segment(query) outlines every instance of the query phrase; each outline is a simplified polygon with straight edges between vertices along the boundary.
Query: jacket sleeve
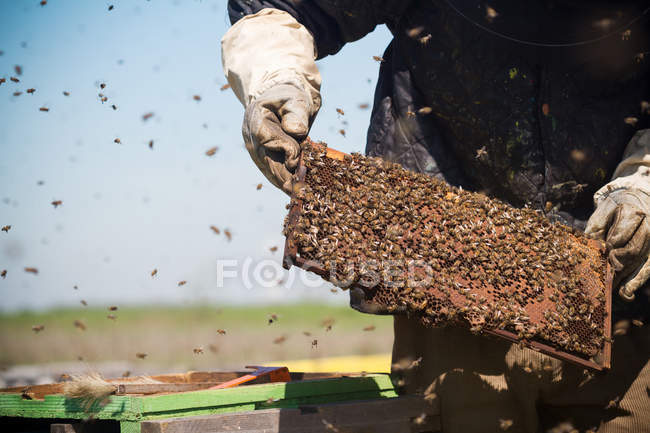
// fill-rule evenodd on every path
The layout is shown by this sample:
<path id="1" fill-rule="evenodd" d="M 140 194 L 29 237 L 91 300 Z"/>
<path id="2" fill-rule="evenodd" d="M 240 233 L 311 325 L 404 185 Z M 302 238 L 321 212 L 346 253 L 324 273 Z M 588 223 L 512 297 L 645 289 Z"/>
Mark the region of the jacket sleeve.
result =
<path id="1" fill-rule="evenodd" d="M 357 40 L 369 33 L 379 24 L 388 24 L 389 26 L 397 21 L 412 0 L 228 0 L 228 11 L 230 19 L 233 24 L 244 16 L 257 13 L 265 8 L 272 8 L 287 12 L 291 15 L 301 24 L 307 28 L 314 37 L 318 59 L 338 52 L 345 43 Z"/>
<path id="2" fill-rule="evenodd" d="M 612 192 L 623 189 L 635 189 L 643 191 L 650 195 L 650 129 L 639 130 L 628 144 L 623 156 L 622 160 L 617 167 L 610 182 L 597 191 L 594 196 L 594 201 L 596 206 Z"/>

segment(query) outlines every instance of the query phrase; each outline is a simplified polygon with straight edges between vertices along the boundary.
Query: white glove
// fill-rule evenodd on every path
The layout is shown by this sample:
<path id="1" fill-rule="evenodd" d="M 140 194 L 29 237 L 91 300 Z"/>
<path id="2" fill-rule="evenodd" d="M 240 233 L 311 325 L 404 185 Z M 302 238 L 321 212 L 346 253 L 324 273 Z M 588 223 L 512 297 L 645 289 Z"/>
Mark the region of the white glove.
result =
<path id="1" fill-rule="evenodd" d="M 316 54 L 313 36 L 288 13 L 274 9 L 264 9 L 256 14 L 247 16 L 238 21 L 222 38 L 222 59 L 225 74 L 231 87 L 241 102 L 246 107 L 242 130 L 246 147 L 256 165 L 273 184 L 291 194 L 291 176 L 297 164 L 300 151 L 299 143 L 305 138 L 313 120 L 320 107 L 320 75 L 315 63 Z"/>
<path id="2" fill-rule="evenodd" d="M 609 252 L 609 259 L 615 270 L 614 286 L 620 286 L 619 295 L 626 301 L 634 300 L 636 291 L 650 281 L 650 129 L 637 132 L 627 147 L 622 161 L 614 172 L 613 180 L 594 194 L 596 210 L 589 220 L 585 231 L 587 235 L 606 242 Z"/>

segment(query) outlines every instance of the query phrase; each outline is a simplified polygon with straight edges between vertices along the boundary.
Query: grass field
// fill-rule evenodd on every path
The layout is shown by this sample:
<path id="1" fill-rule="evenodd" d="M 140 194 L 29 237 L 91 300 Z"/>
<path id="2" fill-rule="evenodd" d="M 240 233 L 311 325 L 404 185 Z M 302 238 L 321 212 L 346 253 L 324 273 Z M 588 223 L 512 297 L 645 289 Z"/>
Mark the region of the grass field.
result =
<path id="1" fill-rule="evenodd" d="M 126 308 L 112 312 L 107 309 L 63 309 L 44 312 L 23 312 L 0 315 L 0 366 L 7 368 L 16 365 L 76 361 L 81 358 L 89 364 L 111 361 L 125 361 L 142 369 L 161 371 L 168 369 L 236 369 L 248 364 L 266 363 L 278 360 L 318 358 L 345 355 L 362 355 L 389 352 L 392 344 L 392 318 L 361 314 L 349 308 L 318 305 L 294 305 L 266 307 L 229 307 L 219 308 L 203 306 L 178 308 L 166 307 Z M 86 331 L 74 326 L 75 319 L 85 323 Z M 35 334 L 32 325 L 44 325 L 44 330 Z M 270 314 L 276 314 L 278 319 L 269 325 Z M 137 358 L 135 353 L 147 353 L 145 360 Z M 115 314 L 116 320 L 107 319 L 107 314 Z M 194 348 L 202 348 L 203 353 L 194 353 Z M 218 329 L 226 330 L 226 335 L 219 335 Z M 312 347 L 313 340 L 317 340 L 317 346 Z M 331 330 L 327 331 L 327 324 L 331 324 Z"/>

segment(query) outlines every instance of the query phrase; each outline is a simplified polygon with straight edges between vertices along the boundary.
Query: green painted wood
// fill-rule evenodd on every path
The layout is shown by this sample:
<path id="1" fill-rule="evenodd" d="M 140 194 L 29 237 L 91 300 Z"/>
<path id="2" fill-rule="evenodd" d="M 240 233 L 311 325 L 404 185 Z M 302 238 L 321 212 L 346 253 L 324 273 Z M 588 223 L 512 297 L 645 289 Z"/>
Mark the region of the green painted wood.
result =
<path id="1" fill-rule="evenodd" d="M 126 422 L 137 422 L 142 420 L 184 416 L 203 415 L 280 407 L 296 407 L 301 405 L 348 401 L 352 400 L 396 397 L 389 375 L 377 374 L 363 377 L 349 377 L 282 383 L 251 385 L 227 389 L 198 391 L 148 396 L 111 396 L 107 404 L 101 405 L 96 403 L 88 410 L 80 399 L 67 399 L 61 395 L 49 395 L 43 400 L 24 400 L 20 394 L 0 394 L 0 416 L 40 418 L 59 418 L 86 419 L 90 414 L 97 419 L 111 419 Z M 132 428 L 128 423 L 123 428 Z"/>

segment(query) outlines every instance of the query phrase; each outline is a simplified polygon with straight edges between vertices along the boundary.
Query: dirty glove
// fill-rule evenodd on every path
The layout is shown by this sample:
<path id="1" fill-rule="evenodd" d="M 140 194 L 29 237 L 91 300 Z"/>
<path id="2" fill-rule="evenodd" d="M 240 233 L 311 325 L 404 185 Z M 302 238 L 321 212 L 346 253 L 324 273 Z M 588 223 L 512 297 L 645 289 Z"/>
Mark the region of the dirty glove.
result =
<path id="1" fill-rule="evenodd" d="M 246 147 L 254 162 L 272 184 L 291 194 L 291 177 L 297 165 L 300 151 L 299 143 L 306 137 L 310 126 L 320 107 L 320 75 L 315 64 L 316 53 L 312 35 L 288 13 L 274 9 L 264 9 L 256 14 L 247 16 L 238 21 L 222 38 L 222 58 L 225 75 L 235 94 L 246 108 L 242 130 Z"/>
<path id="2" fill-rule="evenodd" d="M 635 298 L 635 292 L 650 280 L 650 129 L 638 132 L 628 145 L 623 160 L 616 169 L 612 181 L 595 193 L 596 210 L 587 223 L 586 234 L 592 237 L 606 242 L 609 253 L 609 259 L 615 271 L 614 282 L 615 287 L 620 285 L 619 294 L 624 300 L 631 301 Z"/>

